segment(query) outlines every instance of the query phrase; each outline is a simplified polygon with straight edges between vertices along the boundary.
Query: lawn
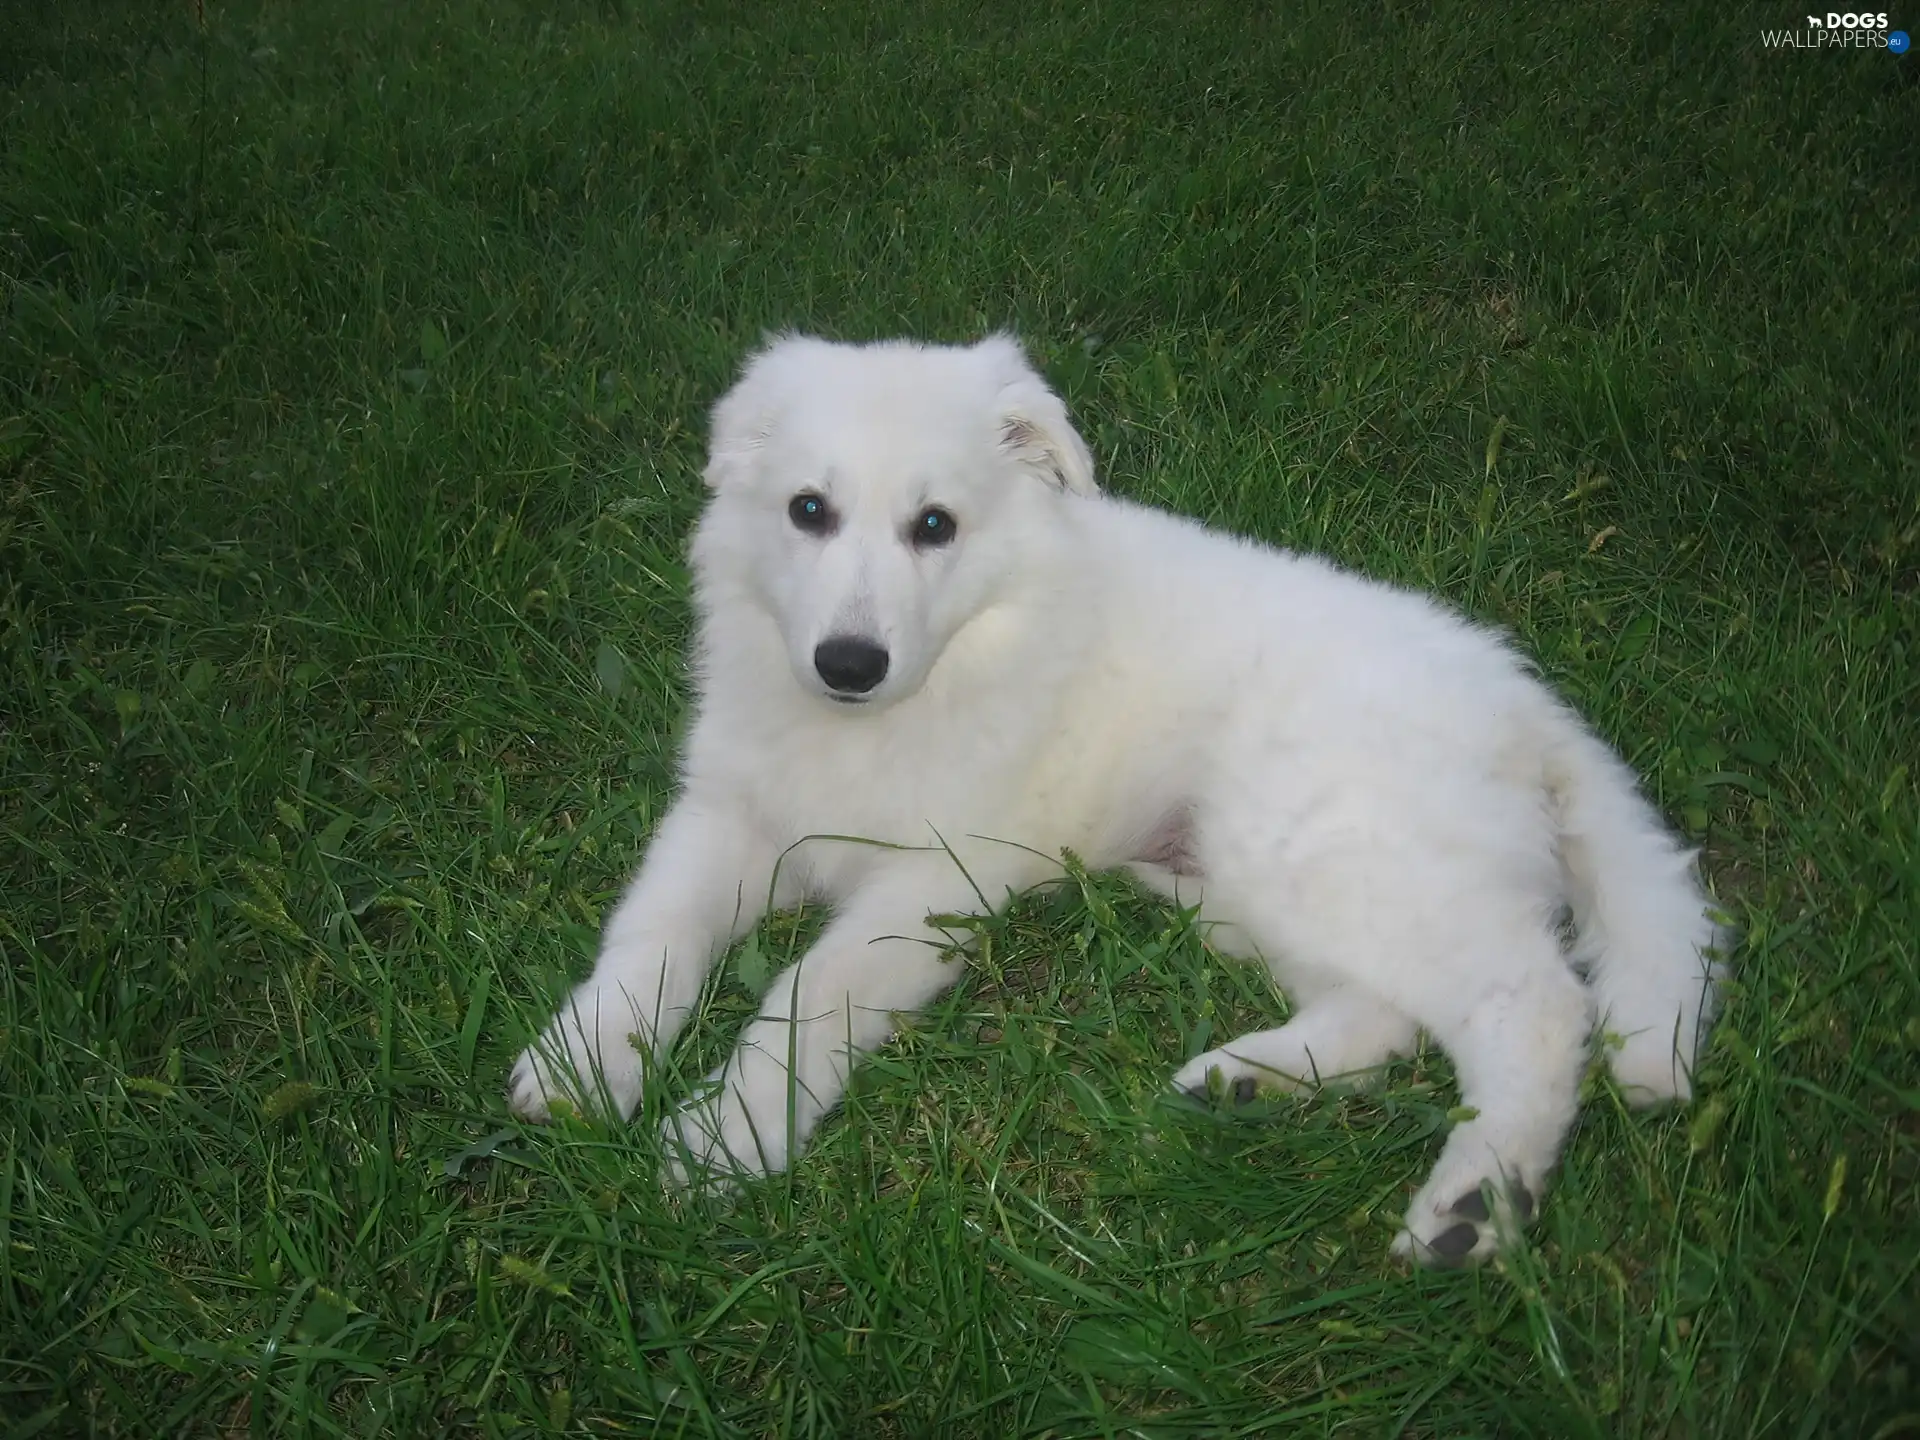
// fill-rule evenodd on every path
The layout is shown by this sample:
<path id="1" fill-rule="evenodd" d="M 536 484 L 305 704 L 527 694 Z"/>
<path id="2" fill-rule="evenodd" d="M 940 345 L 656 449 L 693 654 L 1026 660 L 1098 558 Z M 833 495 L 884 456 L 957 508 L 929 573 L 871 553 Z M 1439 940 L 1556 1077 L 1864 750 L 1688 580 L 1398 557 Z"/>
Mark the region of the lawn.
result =
<path id="1" fill-rule="evenodd" d="M 1920 1436 L 1920 56 L 1763 47 L 1760 31 L 1804 16 L 1680 4 L 1009 3 L 1005 0 L 222 3 L 20 0 L 0 24 L 0 1426 L 25 1435 L 1315 1436 Z M 724 1203 L 664 1193 L 652 1125 L 522 1127 L 501 1099 L 510 1060 L 591 957 L 599 923 L 671 793 L 705 410 L 763 331 L 791 325 L 847 338 L 1019 331 L 1075 411 L 1113 489 L 1427 589 L 1504 627 L 1640 771 L 1746 937 L 1692 1110 L 1632 1113 L 1599 1075 L 1530 1248 L 1476 1274 L 1408 1273 L 1386 1247 L 1456 1103 L 1438 1055 L 1395 1066 L 1375 1093 L 1215 1117 L 1162 1095 L 1178 1061 L 1285 1004 L 1184 920 L 1103 875 L 1032 897 L 989 928 L 968 980 L 872 1063 L 794 1172 Z M 697 1074 L 752 1011 L 751 987 L 811 933 L 804 915 L 777 917 L 728 959 L 678 1063 Z"/>

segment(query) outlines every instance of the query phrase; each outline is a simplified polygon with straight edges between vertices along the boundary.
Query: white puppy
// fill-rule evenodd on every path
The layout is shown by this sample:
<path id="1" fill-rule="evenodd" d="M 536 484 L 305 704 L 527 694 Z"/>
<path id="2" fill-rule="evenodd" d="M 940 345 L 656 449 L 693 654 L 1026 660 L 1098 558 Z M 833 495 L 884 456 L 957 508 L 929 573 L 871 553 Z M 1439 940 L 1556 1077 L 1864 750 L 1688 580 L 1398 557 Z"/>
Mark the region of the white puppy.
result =
<path id="1" fill-rule="evenodd" d="M 1596 1018 L 1613 1037 L 1607 1063 L 1636 1100 L 1683 1099 L 1720 970 L 1721 938 L 1690 861 L 1636 790 L 1632 774 L 1496 638 L 1426 599 L 1099 494 L 1088 449 L 1014 340 L 999 336 L 964 349 L 782 338 L 754 358 L 712 418 L 708 505 L 692 545 L 699 623 L 697 713 L 686 745 L 682 791 L 607 928 L 598 964 L 513 1072 L 513 1108 L 540 1120 L 558 1097 L 631 1114 L 651 1065 L 693 1009 L 715 958 L 764 913 L 808 897 L 831 905 L 832 920 L 805 959 L 775 979 L 732 1059 L 667 1124 L 677 1154 L 695 1167 L 780 1170 L 841 1096 L 852 1063 L 959 977 L 951 935 L 928 918 L 986 910 L 1059 873 L 1063 849 L 1199 906 L 1220 949 L 1263 961 L 1292 1000 L 1294 1019 L 1191 1060 L 1173 1084 L 1234 1099 L 1376 1068 L 1427 1032 L 1454 1061 L 1467 1108 L 1407 1213 L 1395 1248 L 1429 1264 L 1479 1259 L 1531 1214 L 1572 1120 Z M 1568 951 L 1558 926 L 1569 911 L 1578 938 Z"/>

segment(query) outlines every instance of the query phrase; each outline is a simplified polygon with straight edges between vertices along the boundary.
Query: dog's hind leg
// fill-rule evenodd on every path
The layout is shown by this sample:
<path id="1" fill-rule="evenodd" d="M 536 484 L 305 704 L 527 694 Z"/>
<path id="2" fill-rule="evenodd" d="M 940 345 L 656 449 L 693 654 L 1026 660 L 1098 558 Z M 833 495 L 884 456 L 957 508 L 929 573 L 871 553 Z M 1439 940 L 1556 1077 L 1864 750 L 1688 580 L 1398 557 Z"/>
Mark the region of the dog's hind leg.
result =
<path id="1" fill-rule="evenodd" d="M 1593 1017 L 1591 996 L 1568 965 L 1527 872 L 1499 876 L 1481 856 L 1375 844 L 1362 851 L 1332 848 L 1290 867 L 1280 882 L 1261 884 L 1257 872 L 1226 873 L 1215 878 L 1222 901 L 1268 954 L 1283 957 L 1286 966 L 1388 999 L 1400 1025 L 1423 1028 L 1454 1061 L 1468 1118 L 1454 1128 L 1431 1175 L 1414 1196 L 1395 1250 L 1427 1265 L 1452 1265 L 1483 1258 L 1531 1217 L 1575 1114 Z M 1354 1036 L 1346 1053 L 1311 1031 L 1315 1000 L 1309 996 L 1298 1018 L 1304 1036 L 1321 1040 L 1312 1057 L 1320 1076 L 1365 1058 L 1365 1039 L 1389 1049 L 1408 1040 L 1408 1032 L 1376 1014 L 1369 1023 L 1355 1001 L 1328 1017 L 1327 1030 Z M 1204 1056 L 1182 1072 L 1183 1082 L 1204 1085 L 1209 1066 L 1220 1065 L 1230 1082 L 1262 1078 L 1247 1060 L 1272 1063 L 1283 1073 L 1302 1064 L 1283 1028 L 1273 1034 L 1272 1054 L 1248 1054 L 1242 1043 L 1226 1046 L 1226 1063 Z"/>
<path id="2" fill-rule="evenodd" d="M 1580 1080 L 1588 1058 L 1594 1004 L 1588 991 L 1561 961 L 1557 946 L 1544 934 L 1538 939 L 1539 963 L 1518 980 L 1485 987 L 1452 1017 L 1429 1019 L 1428 1030 L 1456 1064 L 1463 1106 L 1472 1115 L 1453 1129 L 1432 1172 L 1411 1201 L 1393 1250 L 1428 1266 L 1452 1266 L 1484 1258 L 1530 1220 L 1577 1111 Z"/>
<path id="3" fill-rule="evenodd" d="M 1411 1051 L 1417 1036 L 1414 1023 L 1378 995 L 1357 984 L 1339 984 L 1323 990 L 1296 990 L 1297 1012 L 1289 1022 L 1277 1028 L 1247 1034 L 1191 1060 L 1176 1073 L 1172 1085 L 1204 1099 L 1213 1089 L 1239 1103 L 1250 1099 L 1259 1089 L 1309 1090 L 1330 1082 L 1359 1080 L 1394 1057 Z"/>

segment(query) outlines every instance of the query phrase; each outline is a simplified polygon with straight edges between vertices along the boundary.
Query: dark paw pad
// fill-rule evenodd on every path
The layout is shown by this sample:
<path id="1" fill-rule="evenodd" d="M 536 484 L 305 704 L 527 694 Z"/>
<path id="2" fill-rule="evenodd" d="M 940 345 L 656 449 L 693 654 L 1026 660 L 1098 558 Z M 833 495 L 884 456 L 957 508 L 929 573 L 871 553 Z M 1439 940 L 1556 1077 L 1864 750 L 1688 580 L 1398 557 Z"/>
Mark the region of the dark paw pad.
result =
<path id="1" fill-rule="evenodd" d="M 1493 1182 L 1483 1182 L 1483 1186 L 1461 1196 L 1451 1207 L 1451 1212 L 1471 1220 L 1485 1222 L 1491 1217 L 1484 1188 Z M 1507 1187 L 1507 1194 L 1514 1216 L 1524 1224 L 1533 1218 L 1536 1202 L 1530 1189 L 1522 1182 L 1516 1181 Z"/>
<path id="2" fill-rule="evenodd" d="M 1451 1207 L 1451 1212 L 1473 1221 L 1487 1221 L 1490 1217 L 1490 1212 L 1484 1195 L 1480 1189 L 1476 1189 L 1461 1196 Z"/>
<path id="3" fill-rule="evenodd" d="M 1464 1221 L 1447 1229 L 1427 1243 L 1427 1248 L 1438 1261 L 1444 1263 L 1458 1263 L 1478 1244 L 1480 1237 L 1479 1228 L 1473 1223 Z"/>
<path id="4" fill-rule="evenodd" d="M 1185 1087 L 1181 1093 L 1200 1104 L 1210 1106 L 1225 1103 L 1236 1107 L 1247 1105 L 1257 1098 L 1259 1085 L 1253 1076 L 1240 1076 L 1222 1087 L 1218 1070 L 1211 1073 L 1206 1083 Z"/>

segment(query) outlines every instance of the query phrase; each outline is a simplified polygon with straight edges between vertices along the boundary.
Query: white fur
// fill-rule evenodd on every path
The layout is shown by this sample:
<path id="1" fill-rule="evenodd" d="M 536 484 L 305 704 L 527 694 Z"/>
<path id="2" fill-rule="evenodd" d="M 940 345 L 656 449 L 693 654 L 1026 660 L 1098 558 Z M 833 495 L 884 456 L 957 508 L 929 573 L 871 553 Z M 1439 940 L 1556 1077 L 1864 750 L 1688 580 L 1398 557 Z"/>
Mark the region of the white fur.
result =
<path id="1" fill-rule="evenodd" d="M 785 337 L 754 358 L 714 414 L 707 508 L 692 546 L 699 617 L 699 703 L 684 759 L 683 790 L 609 925 L 596 968 L 513 1072 L 512 1106 L 539 1120 L 558 1096 L 634 1111 L 652 1055 L 674 1040 L 717 956 L 765 912 L 810 896 L 834 914 L 807 957 L 775 980 L 730 1062 L 667 1125 L 689 1165 L 780 1170 L 841 1095 L 851 1063 L 958 978 L 951 943 L 928 917 L 983 910 L 1057 874 L 1063 848 L 1199 905 L 1222 949 L 1263 960 L 1294 1002 L 1294 1019 L 1191 1060 L 1174 1083 L 1300 1086 L 1378 1066 L 1426 1032 L 1453 1058 L 1471 1118 L 1456 1126 L 1409 1211 L 1397 1248 L 1422 1260 L 1478 1259 L 1541 1191 L 1573 1118 L 1595 1015 L 1616 1040 L 1607 1061 L 1636 1100 L 1683 1099 L 1718 977 L 1721 938 L 1691 866 L 1616 758 L 1493 636 L 1422 597 L 1099 494 L 1085 444 L 1013 340 L 999 336 L 971 347 L 849 346 Z M 822 639 L 850 633 L 886 647 L 887 677 L 859 703 L 835 703 L 812 660 Z M 805 534 L 787 508 L 800 491 L 818 493 L 839 516 L 832 535 Z M 933 504 L 958 519 L 951 545 L 917 549 L 905 536 Z M 1497 1222 L 1467 1235 L 1455 1206 L 1485 1183 Z M 1568 955 L 1556 927 L 1570 909 L 1579 937 Z"/>

